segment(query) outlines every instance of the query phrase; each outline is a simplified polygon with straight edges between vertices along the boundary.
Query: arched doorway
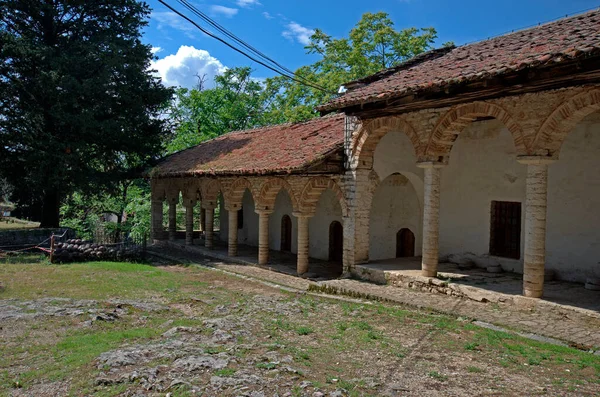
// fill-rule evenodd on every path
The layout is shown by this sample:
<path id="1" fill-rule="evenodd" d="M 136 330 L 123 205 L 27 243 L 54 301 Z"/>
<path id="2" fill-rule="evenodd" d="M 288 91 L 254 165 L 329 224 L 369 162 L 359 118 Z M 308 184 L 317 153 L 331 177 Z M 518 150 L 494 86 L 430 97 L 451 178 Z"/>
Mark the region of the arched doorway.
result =
<path id="1" fill-rule="evenodd" d="M 410 229 L 406 228 L 402 228 L 397 232 L 396 237 L 396 258 L 405 257 L 411 257 L 415 256 L 415 238 L 414 234 Z"/>
<path id="2" fill-rule="evenodd" d="M 281 240 L 280 250 L 282 251 L 291 252 L 292 236 L 292 225 L 291 218 L 287 215 L 283 215 L 281 222 Z"/>
<path id="3" fill-rule="evenodd" d="M 343 257 L 343 229 L 341 223 L 337 221 L 333 221 L 330 225 L 329 230 L 329 261 L 336 263 L 342 263 Z"/>

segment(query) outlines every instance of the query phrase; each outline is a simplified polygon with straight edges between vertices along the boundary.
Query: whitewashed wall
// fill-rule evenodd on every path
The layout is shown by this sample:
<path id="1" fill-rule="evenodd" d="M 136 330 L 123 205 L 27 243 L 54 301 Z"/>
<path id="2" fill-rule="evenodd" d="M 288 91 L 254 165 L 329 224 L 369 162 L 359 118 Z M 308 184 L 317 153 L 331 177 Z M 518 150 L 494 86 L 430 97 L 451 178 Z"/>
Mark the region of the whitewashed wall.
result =
<path id="1" fill-rule="evenodd" d="M 600 114 L 596 113 L 590 116 L 578 125 L 565 141 L 561 150 L 559 160 L 549 167 L 547 231 L 547 267 L 555 270 L 559 278 L 576 281 L 584 282 L 586 277 L 593 275 L 600 277 Z"/>
<path id="2" fill-rule="evenodd" d="M 248 189 L 245 190 L 242 201 L 243 221 L 243 227 L 238 230 L 238 243 L 253 246 L 258 246 L 258 222 L 259 216 L 255 211 L 255 204 L 252 195 Z"/>
<path id="3" fill-rule="evenodd" d="M 329 260 L 329 230 L 330 224 L 334 221 L 342 222 L 342 214 L 340 205 L 338 199 L 332 191 L 328 189 L 322 193 L 317 205 L 317 209 L 314 216 L 309 221 L 309 257 L 325 260 Z"/>
<path id="4" fill-rule="evenodd" d="M 489 252 L 491 210 L 491 200 L 522 202 L 522 231 L 524 230 L 525 188 L 526 166 L 517 162 L 515 148 L 512 137 L 507 129 L 497 119 L 472 123 L 459 135 L 450 154 L 449 165 L 442 169 L 440 200 L 440 255 L 469 252 L 478 255 L 483 255 Z M 505 269 L 522 272 L 522 260 L 499 259 Z M 521 256 L 523 244 L 524 234 L 521 233 Z"/>
<path id="5" fill-rule="evenodd" d="M 371 222 L 369 236 L 369 260 L 375 260 L 396 257 L 396 233 L 402 228 L 408 228 L 415 234 L 415 255 L 420 255 L 422 246 L 422 232 L 423 170 L 416 166 L 417 159 L 411 141 L 403 131 L 393 131 L 383 137 L 376 148 L 374 156 L 374 168 L 381 182 L 375 192 L 371 208 Z"/>
<path id="6" fill-rule="evenodd" d="M 269 217 L 269 247 L 273 250 L 280 250 L 281 246 L 281 221 L 283 216 L 287 214 L 291 218 L 292 224 L 292 238 L 291 249 L 292 253 L 297 253 L 297 219 L 292 215 L 293 209 L 291 200 L 287 192 L 288 191 L 281 189 L 276 197 L 274 211 Z"/>
<path id="7" fill-rule="evenodd" d="M 422 222 L 420 206 L 415 189 L 410 181 L 401 174 L 392 174 L 382 181 L 375 191 L 371 209 L 370 245 L 369 258 L 375 260 L 396 257 L 396 236 L 398 231 L 403 228 L 409 228 L 415 235 L 415 255 L 420 255 L 421 249 L 421 234 Z"/>

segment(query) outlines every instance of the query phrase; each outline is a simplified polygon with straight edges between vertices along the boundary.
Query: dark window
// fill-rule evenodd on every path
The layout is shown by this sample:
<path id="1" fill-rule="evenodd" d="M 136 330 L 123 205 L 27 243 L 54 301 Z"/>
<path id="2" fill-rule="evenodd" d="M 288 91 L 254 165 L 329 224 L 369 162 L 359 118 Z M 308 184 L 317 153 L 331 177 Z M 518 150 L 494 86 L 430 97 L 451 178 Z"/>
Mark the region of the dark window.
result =
<path id="1" fill-rule="evenodd" d="M 396 257 L 415 257 L 415 238 L 414 234 L 411 230 L 406 228 L 402 228 L 397 232 L 396 237 Z"/>
<path id="2" fill-rule="evenodd" d="M 520 259 L 521 223 L 521 202 L 492 201 L 491 206 L 491 219 L 490 242 L 490 254 L 496 256 L 516 259 Z"/>
<path id="3" fill-rule="evenodd" d="M 283 251 L 287 251 L 287 252 L 291 251 L 292 229 L 292 225 L 291 218 L 287 215 L 283 215 L 281 222 L 281 241 L 280 250 Z"/>
<path id="4" fill-rule="evenodd" d="M 343 228 L 340 222 L 334 221 L 330 224 L 329 231 L 329 261 L 336 263 L 341 264 L 343 260 Z"/>
<path id="5" fill-rule="evenodd" d="M 243 209 L 242 207 L 241 209 L 237 211 L 237 215 L 238 219 L 237 218 L 238 229 L 243 229 L 243 222 L 244 218 Z"/>

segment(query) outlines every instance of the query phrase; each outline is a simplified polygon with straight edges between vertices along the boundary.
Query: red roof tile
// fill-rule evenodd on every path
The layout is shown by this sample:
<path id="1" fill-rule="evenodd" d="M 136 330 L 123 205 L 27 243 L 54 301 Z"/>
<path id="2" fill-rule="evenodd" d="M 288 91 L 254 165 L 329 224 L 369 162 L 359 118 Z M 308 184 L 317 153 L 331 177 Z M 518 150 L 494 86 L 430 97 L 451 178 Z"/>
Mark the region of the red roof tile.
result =
<path id="1" fill-rule="evenodd" d="M 418 56 L 402 65 L 381 72 L 369 77 L 348 84 L 349 91 L 319 108 L 324 111 L 384 100 L 409 94 L 438 89 L 453 84 L 487 79 L 528 68 L 545 67 L 578 58 L 600 55 L 600 12 L 595 10 L 590 12 L 476 43 L 453 48 L 440 49 Z"/>
<path id="2" fill-rule="evenodd" d="M 299 171 L 323 159 L 334 152 L 343 148 L 344 132 L 344 114 L 336 114 L 302 123 L 285 124 L 229 133 L 167 157 L 150 172 L 150 177 L 174 177 L 221 174 L 246 174 L 251 175 Z"/>

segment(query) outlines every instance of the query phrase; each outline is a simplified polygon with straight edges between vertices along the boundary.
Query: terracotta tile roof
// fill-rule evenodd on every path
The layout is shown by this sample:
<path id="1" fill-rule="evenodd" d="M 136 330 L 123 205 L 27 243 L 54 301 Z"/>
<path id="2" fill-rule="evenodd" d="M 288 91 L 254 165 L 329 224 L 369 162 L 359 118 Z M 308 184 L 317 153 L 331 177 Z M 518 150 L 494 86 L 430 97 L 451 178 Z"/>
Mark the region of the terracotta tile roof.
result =
<path id="1" fill-rule="evenodd" d="M 529 68 L 540 68 L 575 59 L 600 55 L 600 12 L 595 10 L 589 12 L 472 44 L 431 51 L 394 68 L 389 69 L 372 76 L 347 84 L 349 92 L 318 108 L 324 111 L 384 100 L 409 94 L 439 89 L 449 85 L 487 79 Z"/>
<path id="2" fill-rule="evenodd" d="M 162 160 L 150 173 L 150 177 L 170 177 L 222 174 L 245 174 L 252 175 L 274 173 L 283 173 L 303 170 L 342 148 L 344 139 L 344 114 L 336 114 L 315 119 L 302 123 L 277 125 L 250 130 L 232 132 L 169 156 Z"/>

